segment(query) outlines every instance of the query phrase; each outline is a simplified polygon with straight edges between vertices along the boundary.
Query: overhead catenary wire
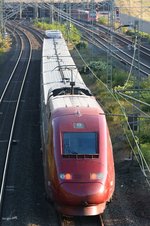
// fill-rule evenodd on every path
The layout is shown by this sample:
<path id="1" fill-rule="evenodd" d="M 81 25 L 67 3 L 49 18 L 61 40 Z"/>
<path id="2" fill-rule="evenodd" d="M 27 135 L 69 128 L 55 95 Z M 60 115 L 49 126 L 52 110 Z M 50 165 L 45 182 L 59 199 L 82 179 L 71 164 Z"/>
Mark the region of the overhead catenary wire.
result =
<path id="1" fill-rule="evenodd" d="M 116 95 L 118 95 L 127 102 L 131 105 L 133 105 L 131 106 L 137 109 L 137 110 L 148 118 L 150 118 L 150 115 L 146 113 L 139 108 L 131 102 L 129 101 L 127 101 L 129 100 L 120 94 L 122 93 L 116 93 Z"/>
<path id="2" fill-rule="evenodd" d="M 61 10 L 53 6 L 54 11 L 60 14 L 59 15 L 59 16 L 69 21 L 70 23 L 70 21 L 75 25 L 79 27 L 83 30 L 91 33 L 88 34 L 94 34 L 98 35 L 98 33 L 93 29 L 86 28 L 82 23 L 74 19 L 68 14 Z M 130 55 L 125 52 L 114 45 L 112 46 L 118 51 L 122 53 L 128 57 L 131 58 L 131 62 L 133 60 L 134 56 L 130 57 Z M 112 51 L 111 49 L 111 54 L 113 54 L 113 57 L 117 59 L 118 60 L 120 60 L 120 55 L 117 54 L 116 51 Z M 109 47 L 99 40 L 97 39 L 96 41 L 100 42 L 98 43 L 104 48 L 105 52 Z M 141 73 L 142 73 L 147 76 L 150 75 L 144 70 L 140 69 Z M 125 63 L 131 65 L 130 61 L 126 60 L 122 58 L 121 58 Z M 142 65 L 147 68 L 149 69 L 149 66 L 148 66 L 141 62 L 141 66 Z M 134 59 L 134 63 L 135 61 L 137 64 L 138 60 L 136 59 Z M 135 65 L 134 64 L 134 68 L 138 69 L 139 68 Z M 51 5 L 48 7 L 52 7 Z"/>
<path id="3" fill-rule="evenodd" d="M 127 80 L 126 81 L 124 86 L 124 90 L 126 88 L 130 79 L 134 65 L 136 55 L 137 41 L 137 36 L 136 34 L 134 46 L 133 48 L 134 50 L 131 64 L 130 69 Z"/>
<path id="4" fill-rule="evenodd" d="M 55 8 L 55 11 L 59 12 L 58 11 L 60 12 L 61 11 L 62 15 L 60 16 L 65 15 L 66 16 L 65 19 L 68 17 L 69 21 L 71 19 L 76 25 L 80 25 L 82 29 L 83 27 L 85 29 L 85 28 L 82 23 L 78 22 L 75 20 L 69 17 L 69 15 L 63 11 L 57 8 L 53 6 L 54 10 Z M 101 47 L 95 43 L 95 41 L 94 43 L 92 39 L 85 38 L 87 39 L 85 40 L 92 41 L 90 42 L 94 44 L 98 47 Z M 91 30 L 87 28 L 86 28 L 87 31 L 91 32 Z M 50 6 L 49 3 L 47 4 L 48 6 L 52 7 L 51 3 Z M 99 79 L 98 76 L 97 79 Z M 45 9 L 45 4 L 44 7 Z M 108 90 L 110 91 L 109 88 Z M 134 57 L 133 58 L 134 60 Z"/>
<path id="5" fill-rule="evenodd" d="M 149 104 L 138 99 L 134 97 L 133 97 L 121 92 L 118 92 L 119 94 L 127 98 L 135 101 L 139 103 L 147 106 L 150 107 L 150 104 Z"/>
<path id="6" fill-rule="evenodd" d="M 117 101 L 115 93 L 109 89 L 107 85 L 99 78 L 97 76 L 89 66 L 83 58 L 79 51 L 76 47 L 74 47 L 76 51 L 85 65 L 90 71 L 95 78 L 104 86 L 112 97 Z M 148 117 L 150 117 L 150 116 L 136 106 L 137 105 L 131 104 L 136 108 L 142 113 Z M 143 102 L 139 100 L 136 99 L 136 98 L 132 98 L 136 101 L 138 101 L 146 105 L 150 106 L 150 105 L 145 102 Z M 122 95 L 122 94 L 121 92 L 117 92 L 117 94 L 118 94 Z M 131 96 L 125 95 L 122 96 L 126 96 L 129 97 Z M 130 104 L 132 103 L 130 102 L 129 102 Z"/>
<path id="7" fill-rule="evenodd" d="M 122 111 L 124 114 L 126 121 L 127 124 L 131 134 L 132 134 L 132 136 L 136 145 L 137 151 L 138 149 L 139 156 L 141 160 L 142 164 L 140 163 L 138 159 L 134 150 L 134 148 L 132 144 L 131 143 L 130 141 L 129 143 L 131 148 L 138 162 L 143 173 L 145 177 L 148 177 L 145 171 L 144 165 L 149 173 L 150 173 L 150 168 L 147 162 L 146 161 L 141 149 L 140 148 L 138 141 L 138 139 L 136 139 L 136 137 L 133 132 L 129 123 L 127 119 L 127 116 L 124 110 L 124 106 L 123 108 L 118 98 L 118 102 L 122 110 Z M 126 132 L 124 129 L 126 136 L 127 136 Z M 128 140 L 129 142 L 129 139 Z"/>
<path id="8" fill-rule="evenodd" d="M 75 48 L 79 55 L 81 59 L 88 68 L 94 77 L 106 88 L 109 93 L 110 94 L 112 95 L 119 105 L 124 116 L 125 120 L 126 123 L 134 140 L 134 142 L 138 151 L 139 155 L 139 158 L 138 158 L 134 149 L 133 145 L 132 145 L 130 140 L 128 136 L 124 127 L 123 127 L 125 135 L 126 135 L 127 139 L 132 151 L 134 154 L 137 161 L 144 176 L 145 177 L 147 178 L 148 176 L 146 172 L 146 171 L 147 170 L 150 174 L 150 169 L 146 160 L 138 143 L 138 141 L 132 130 L 130 125 L 128 121 L 128 116 L 125 111 L 124 108 L 124 107 L 120 102 L 117 96 L 109 89 L 108 89 L 107 85 L 100 80 L 95 74 L 85 61 L 82 56 L 76 48 Z M 139 109 L 140 111 L 148 117 L 150 117 L 150 116 L 141 110 Z M 140 158 L 141 161 L 139 161 L 139 159 Z M 145 167 L 146 169 L 145 171 Z"/>
<path id="9" fill-rule="evenodd" d="M 124 107 L 120 104 L 119 100 L 116 99 L 117 97 L 116 98 L 113 94 L 113 96 L 117 101 L 118 102 L 120 106 L 124 116 L 126 120 L 126 122 L 128 126 L 130 129 L 130 131 L 135 142 L 139 155 L 142 161 L 143 162 L 144 162 L 144 166 L 146 166 L 146 167 L 149 173 L 150 171 L 150 169 L 146 161 L 140 148 L 136 138 L 131 128 L 127 119 L 128 116 L 126 114 L 124 110 Z M 145 169 L 143 166 L 143 164 L 142 165 L 137 157 L 133 147 L 130 141 L 129 143 L 131 148 L 139 164 L 144 176 L 147 177 L 146 172 L 145 174 Z M 95 74 L 91 69 L 90 67 L 89 69 L 92 73 L 98 80 L 99 81 L 106 87 L 108 91 L 112 94 L 112 93 L 108 88 Z M 86 63 L 82 57 L 80 54 L 82 60 Z M 126 133 L 124 129 L 125 135 Z M 127 135 L 126 137 L 128 137 Z M 129 142 L 129 139 L 128 140 Z"/>

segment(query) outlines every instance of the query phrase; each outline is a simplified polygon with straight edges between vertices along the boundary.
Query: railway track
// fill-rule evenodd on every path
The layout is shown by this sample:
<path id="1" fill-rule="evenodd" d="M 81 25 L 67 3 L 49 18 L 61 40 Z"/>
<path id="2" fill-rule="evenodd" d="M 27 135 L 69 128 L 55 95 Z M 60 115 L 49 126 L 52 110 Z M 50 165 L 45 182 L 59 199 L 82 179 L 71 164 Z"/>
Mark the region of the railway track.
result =
<path id="1" fill-rule="evenodd" d="M 94 34 L 95 37 L 99 39 L 99 43 L 105 50 L 109 50 L 107 46 L 112 46 L 111 48 L 115 50 L 110 53 L 119 60 L 121 56 L 121 60 L 122 60 L 130 65 L 131 65 L 130 61 L 128 62 L 126 58 L 130 58 L 133 56 L 134 46 L 133 47 L 135 39 L 133 42 L 132 38 L 126 37 L 125 35 L 117 33 L 118 29 L 114 30 L 106 27 L 97 23 L 95 24 L 89 24 L 84 22 L 78 21 L 69 16 L 68 14 L 63 12 L 62 10 L 58 10 L 56 7 L 55 10 L 56 12 L 61 14 L 61 18 L 72 23 L 76 26 L 78 27 L 81 32 L 83 31 L 89 35 Z M 140 42 L 139 44 L 140 48 L 139 49 L 139 53 L 142 57 L 140 64 L 146 69 L 144 69 L 140 71 L 146 75 L 147 75 L 147 70 L 148 68 L 148 74 L 150 69 L 149 67 L 150 49 L 144 45 L 143 46 Z M 117 42 L 117 46 L 119 43 L 120 48 L 115 47 L 115 45 L 111 44 L 110 43 L 110 36 L 113 41 Z M 117 55 L 115 53 L 115 51 L 119 51 L 120 51 L 123 56 Z M 138 31 L 136 31 L 133 25 L 133 30 L 135 30 L 135 36 L 137 35 Z M 45 5 L 45 9 L 49 9 L 49 5 Z M 143 60 L 143 56 L 145 58 L 146 62 L 146 64 Z M 135 60 L 135 66 L 136 68 L 136 64 L 137 60 Z M 125 49 L 121 50 L 123 46 L 124 48 Z M 131 48 L 130 50 L 128 49 Z"/>
<path id="2" fill-rule="evenodd" d="M 1 122 L 0 134 L 1 156 L 1 162 L 0 167 L 1 165 L 0 173 L 1 171 L 0 179 L 1 183 L 0 196 L 0 215 L 3 219 L 2 211 L 3 213 L 3 207 L 5 202 L 4 197 L 7 189 L 13 189 L 13 185 L 12 187 L 8 186 L 9 180 L 7 173 L 8 171 L 8 167 L 10 166 L 11 154 L 11 149 L 12 145 L 16 142 L 13 137 L 15 127 L 17 118 L 19 112 L 19 108 L 21 101 L 22 94 L 26 80 L 31 60 L 32 54 L 32 50 L 30 41 L 28 37 L 23 33 L 19 30 L 15 32 L 17 32 L 17 36 L 19 36 L 21 45 L 20 52 L 13 70 L 7 79 L 8 80 L 3 83 L 3 87 L 1 86 L 0 106 L 1 116 L 0 118 Z"/>
<path id="3" fill-rule="evenodd" d="M 133 47 L 133 45 L 132 41 L 124 36 L 119 34 L 114 31 L 112 31 L 105 27 L 100 25 L 95 25 L 97 26 L 87 24 L 87 23 L 77 21 L 71 18 L 68 19 L 68 16 L 65 15 L 61 16 L 65 19 L 69 20 L 82 32 L 83 36 L 83 38 L 94 45 L 99 48 L 101 48 L 111 56 L 118 61 L 122 62 L 122 63 L 131 68 L 131 67 L 135 69 L 133 70 L 139 73 L 139 71 L 141 76 L 145 76 L 148 77 L 150 73 L 149 58 L 150 60 L 150 49 L 145 46 L 140 45 L 139 53 L 142 57 L 138 60 L 137 53 L 137 47 L 138 49 L 137 43 Z"/>
<path id="4" fill-rule="evenodd" d="M 94 34 L 99 38 L 107 43 L 109 43 L 110 39 L 110 35 L 113 39 L 114 43 L 119 44 L 121 48 L 124 47 L 129 53 L 129 45 L 132 49 L 134 43 L 133 39 L 126 36 L 115 31 L 112 31 L 110 30 L 106 27 L 99 24 L 94 25 L 86 24 L 88 23 L 79 22 L 79 24 L 77 23 L 76 25 L 80 28 L 84 28 L 85 30 L 86 31 Z M 141 44 L 140 47 L 140 54 L 147 59 L 147 57 L 150 58 L 150 49 L 147 47 Z"/>
<path id="5" fill-rule="evenodd" d="M 119 42 L 120 43 L 113 43 L 112 40 L 108 39 L 108 36 L 103 36 L 98 32 L 100 31 L 97 32 L 87 29 L 84 30 L 83 35 L 87 41 L 95 45 L 96 47 L 101 48 L 105 51 L 109 53 L 114 59 L 121 62 L 129 67 L 133 67 L 133 69 L 140 72 L 141 76 L 146 76 L 147 78 L 150 74 L 150 67 L 149 63 L 150 55 L 150 50 L 149 52 L 148 48 L 142 47 L 144 50 L 143 49 L 142 54 L 146 57 L 143 59 L 137 59 L 137 55 L 136 53 L 137 49 L 133 49 L 132 52 L 128 50 L 128 47 L 129 43 L 124 47 L 123 48 L 125 37 L 124 39 L 117 35 L 117 37 L 120 37 Z M 137 48 L 137 46 L 134 47 Z"/>
<path id="6" fill-rule="evenodd" d="M 122 34 L 115 31 L 113 32 L 112 33 L 112 34 L 115 40 L 119 41 L 122 44 L 120 45 L 124 45 L 125 48 L 128 48 L 129 44 L 132 48 L 133 44 L 133 42 L 132 38 L 126 36 Z M 105 37 L 109 36 L 108 35 L 109 30 L 107 29 L 108 28 L 99 24 L 96 24 L 97 31 Z M 141 44 L 140 47 L 140 54 L 141 54 L 145 57 L 150 57 L 150 49 L 147 47 Z"/>
<path id="7" fill-rule="evenodd" d="M 44 35 L 43 32 L 32 27 L 31 24 L 25 21 L 15 21 L 12 23 L 16 26 L 14 27 L 18 27 L 19 25 L 20 29 L 25 29 L 25 32 L 27 32 L 27 31 L 35 37 L 33 38 L 37 37 L 36 38 L 39 42 L 41 46 L 42 44 Z M 10 23 L 7 23 L 11 25 L 11 21 Z"/>

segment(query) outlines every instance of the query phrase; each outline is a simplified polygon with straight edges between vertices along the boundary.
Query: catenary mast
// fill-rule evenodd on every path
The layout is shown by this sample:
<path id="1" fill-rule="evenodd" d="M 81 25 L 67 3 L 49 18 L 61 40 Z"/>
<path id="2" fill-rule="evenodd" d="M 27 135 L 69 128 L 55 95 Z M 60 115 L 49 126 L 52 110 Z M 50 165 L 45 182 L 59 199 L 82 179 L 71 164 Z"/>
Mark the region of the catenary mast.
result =
<path id="1" fill-rule="evenodd" d="M 4 33 L 4 23 L 3 14 L 3 10 L 4 0 L 0 0 L 0 33 L 3 37 Z"/>

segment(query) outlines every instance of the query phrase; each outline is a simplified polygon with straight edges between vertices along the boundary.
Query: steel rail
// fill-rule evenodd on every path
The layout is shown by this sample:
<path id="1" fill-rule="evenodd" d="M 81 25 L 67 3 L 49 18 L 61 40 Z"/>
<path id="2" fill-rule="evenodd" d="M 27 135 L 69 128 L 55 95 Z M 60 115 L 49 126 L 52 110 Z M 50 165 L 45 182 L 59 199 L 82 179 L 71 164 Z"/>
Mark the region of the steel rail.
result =
<path id="1" fill-rule="evenodd" d="M 96 41 L 108 50 L 110 46 L 112 46 L 110 47 L 117 49 L 114 51 L 110 50 L 110 53 L 114 55 L 118 61 L 121 57 L 121 60 L 130 65 L 133 63 L 131 62 L 130 62 L 123 57 L 116 53 L 114 52 L 116 51 L 120 52 L 125 55 L 131 59 L 132 62 L 132 56 L 128 54 L 119 48 L 118 48 L 114 45 L 112 45 L 108 42 L 109 41 L 99 36 L 99 32 L 98 34 L 95 30 L 92 30 L 88 28 L 86 28 L 84 23 L 79 22 L 75 20 L 67 14 L 60 10 L 55 7 L 55 11 L 58 13 L 62 13 L 63 14 L 59 14 L 59 16 L 65 19 L 66 19 L 74 24 L 78 27 L 82 29 L 87 32 L 89 31 L 89 35 L 91 35 L 91 33 L 95 34 L 96 35 L 100 38 L 105 42 L 106 42 L 107 45 L 106 45 L 99 40 Z M 139 71 L 143 73 L 143 74 L 147 76 L 150 74 L 144 70 L 140 69 L 135 65 L 134 64 L 134 68 L 139 69 Z M 140 62 L 140 66 L 141 65 L 149 70 L 150 68 L 150 67 L 142 62 Z M 136 59 L 133 61 L 137 63 L 139 61 Z M 47 8 L 49 7 L 44 7 Z M 109 47 L 108 45 L 109 43 Z"/>
<path id="2" fill-rule="evenodd" d="M 24 21 L 23 23 L 22 21 L 18 23 L 16 21 L 17 26 L 18 25 L 22 28 L 24 28 L 29 31 L 33 33 L 34 33 L 35 37 L 36 36 L 42 43 L 43 41 L 44 34 L 40 31 L 32 27 L 28 26 L 25 24 L 24 25 Z"/>
<path id="3" fill-rule="evenodd" d="M 114 45 L 109 44 L 111 45 L 110 46 L 114 49 L 110 49 L 106 40 L 103 40 L 107 43 L 105 44 L 97 38 L 94 36 L 93 36 L 90 38 L 88 37 L 92 35 L 91 32 L 92 31 L 86 31 L 87 35 L 84 34 L 83 37 L 84 35 L 89 42 L 94 44 L 95 45 L 95 43 L 98 48 L 100 44 L 104 49 L 109 50 L 113 57 L 114 57 L 118 60 L 124 62 L 129 65 L 130 65 L 133 63 L 128 60 L 124 58 L 126 57 L 120 55 L 119 53 L 118 55 L 119 52 L 127 57 L 131 60 L 132 60 L 132 57 L 128 54 L 124 52 L 125 51 L 119 49 L 119 48 Z M 150 72 L 148 73 L 147 71 L 140 68 L 139 67 L 139 71 L 146 76 L 149 76 Z M 149 70 L 150 70 L 150 66 L 147 65 L 142 62 L 140 62 L 140 65 L 144 67 Z M 138 69 L 138 68 L 134 63 L 134 68 Z M 136 58 L 135 60 L 136 64 L 138 62 Z M 93 42 L 94 40 L 94 43 Z"/>
<path id="4" fill-rule="evenodd" d="M 0 216 L 2 215 L 2 211 L 3 199 L 6 180 L 7 175 L 7 171 L 9 162 L 9 159 L 11 151 L 11 146 L 14 130 L 17 117 L 18 109 L 19 109 L 19 105 L 21 101 L 21 97 L 25 83 L 31 60 L 32 54 L 32 46 L 30 41 L 27 35 L 25 34 L 29 42 L 30 50 L 29 56 L 25 72 L 21 86 L 19 94 L 17 101 L 15 110 L 12 123 L 9 139 L 6 153 L 5 162 L 3 170 L 2 180 L 1 184 L 0 195 Z"/>
<path id="5" fill-rule="evenodd" d="M 121 42 L 127 44 L 127 45 L 130 44 L 132 45 L 134 43 L 129 39 L 131 38 L 127 38 L 125 35 L 117 33 L 116 30 L 115 31 L 111 31 L 111 32 L 115 39 L 117 39 Z M 105 26 L 101 25 L 97 23 L 96 24 L 96 28 L 100 28 L 101 29 L 97 31 L 103 32 L 104 35 L 107 35 L 109 31 L 109 30 L 110 29 Z M 150 57 L 150 49 L 149 49 L 143 45 L 140 45 L 140 52 L 149 57 Z"/>
<path id="6" fill-rule="evenodd" d="M 110 53 L 111 53 L 117 57 L 118 57 L 118 60 L 120 60 L 120 59 L 130 65 L 131 65 L 131 62 L 126 59 L 119 54 L 117 54 L 117 52 L 120 53 L 119 52 L 130 59 L 132 62 L 132 56 L 122 50 L 114 45 L 110 45 L 115 49 L 111 50 L 110 49 Z M 142 66 L 147 69 L 150 70 L 150 66 L 149 66 L 146 64 L 140 61 L 139 64 L 140 62 L 140 66 Z M 147 76 L 150 74 L 150 71 L 149 73 L 147 72 L 145 71 L 147 70 L 142 70 L 140 67 L 139 70 L 141 72 Z M 133 62 L 138 63 L 138 60 L 136 59 L 133 60 L 135 61 Z M 138 68 L 134 63 L 134 68 L 138 69 Z M 108 49 L 108 45 L 106 48 Z M 97 40 L 98 42 L 100 41 L 98 40 Z"/>
<path id="7" fill-rule="evenodd" d="M 131 44 L 132 42 L 128 39 L 127 38 L 122 36 L 123 35 L 120 35 L 114 31 L 110 31 L 108 27 L 98 24 L 96 24 L 96 28 L 100 28 L 104 31 L 104 35 L 108 34 L 108 32 L 112 32 L 110 33 L 115 37 L 113 38 L 118 38 L 122 43 L 126 41 L 127 42 Z M 58 14 L 59 12 L 59 16 L 70 21 L 75 24 L 75 25 L 80 26 L 85 29 L 85 23 L 77 21 L 78 20 L 73 19 L 70 15 L 55 7 L 54 8 L 54 9 Z M 140 48 L 140 53 L 141 52 L 147 56 L 150 56 L 150 50 L 144 46 L 143 45 L 139 45 L 141 46 L 139 47 L 143 49 L 142 51 Z M 95 33 L 96 34 L 94 31 L 95 27 L 92 26 L 94 25 L 88 25 L 86 24 L 87 27 L 92 27 L 91 32 Z M 47 9 L 52 7 L 51 6 L 50 4 L 49 7 L 47 6 L 42 7 Z M 147 51 L 148 53 L 144 52 Z M 99 30 L 98 31 L 99 33 Z"/>
<path id="8" fill-rule="evenodd" d="M 6 84 L 4 89 L 0 98 L 0 103 L 1 103 L 7 90 L 10 83 L 16 70 L 18 66 L 23 52 L 23 48 L 22 47 L 18 58 L 14 68 L 9 78 L 9 79 Z M 16 32 L 18 35 L 21 41 L 21 45 L 23 45 L 22 38 L 20 37 L 18 32 L 16 30 Z"/>

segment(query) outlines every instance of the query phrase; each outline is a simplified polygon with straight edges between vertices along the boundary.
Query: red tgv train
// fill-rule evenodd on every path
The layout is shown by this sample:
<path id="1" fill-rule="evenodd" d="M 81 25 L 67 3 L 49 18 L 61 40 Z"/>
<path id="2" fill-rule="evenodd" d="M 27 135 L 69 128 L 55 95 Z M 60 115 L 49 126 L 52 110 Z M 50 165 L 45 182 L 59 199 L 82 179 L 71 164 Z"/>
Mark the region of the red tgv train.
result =
<path id="1" fill-rule="evenodd" d="M 80 216 L 89 215 L 97 215 L 103 213 L 107 203 L 112 197 L 115 185 L 115 176 L 113 154 L 111 141 L 105 115 L 98 103 L 84 83 L 69 52 L 64 39 L 59 31 L 46 31 L 47 38 L 45 38 L 43 44 L 41 83 L 41 132 L 42 138 L 44 171 L 46 192 L 48 196 L 54 203 L 57 210 L 64 215 Z"/>

